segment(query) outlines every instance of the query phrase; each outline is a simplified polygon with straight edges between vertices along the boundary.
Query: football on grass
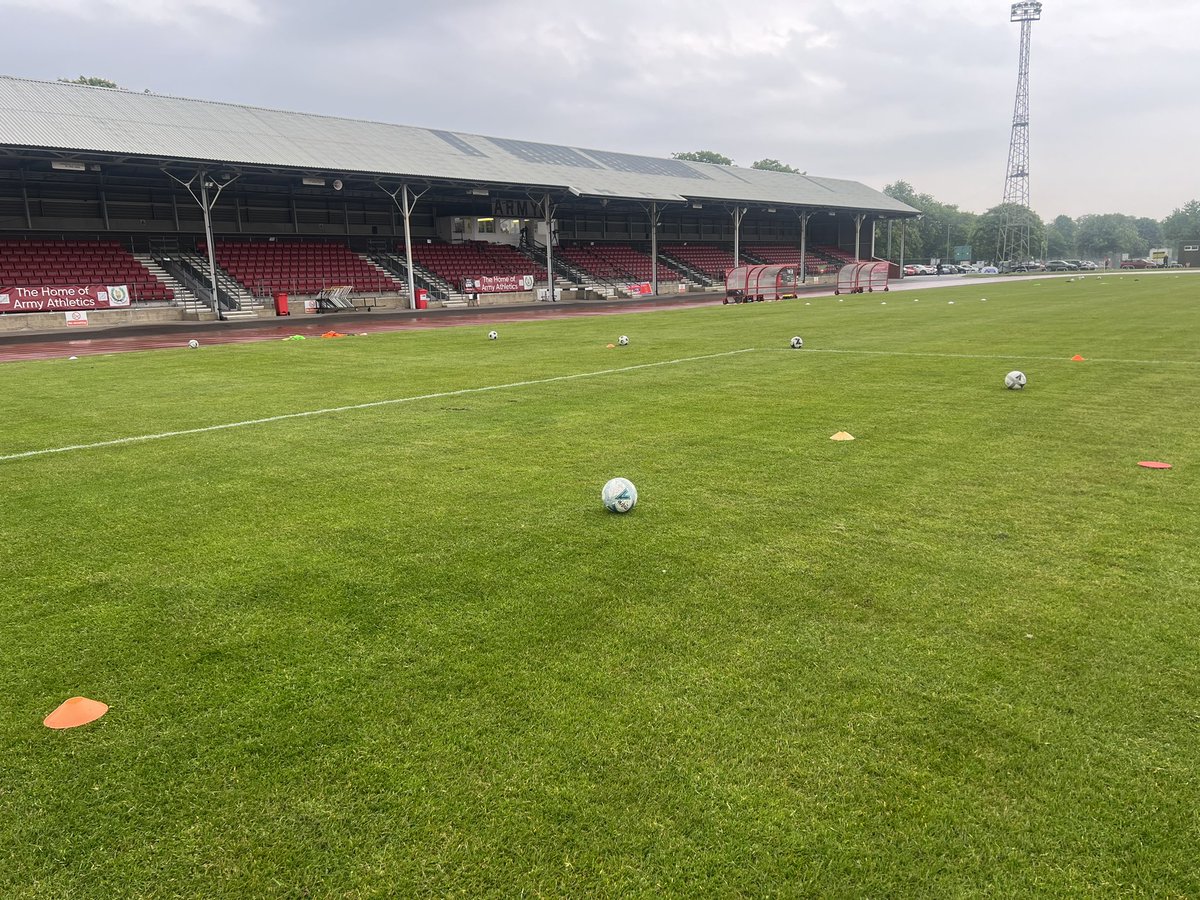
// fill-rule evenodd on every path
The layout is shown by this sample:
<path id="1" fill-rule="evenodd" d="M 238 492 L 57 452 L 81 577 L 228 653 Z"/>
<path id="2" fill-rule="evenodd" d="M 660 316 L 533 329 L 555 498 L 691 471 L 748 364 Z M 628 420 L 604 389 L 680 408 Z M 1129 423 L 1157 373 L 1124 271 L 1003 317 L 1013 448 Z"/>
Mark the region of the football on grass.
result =
<path id="1" fill-rule="evenodd" d="M 607 481 L 602 490 L 602 500 L 605 506 L 609 511 L 617 513 L 626 513 L 633 509 L 637 502 L 637 490 L 631 481 L 621 477 L 617 477 Z"/>
<path id="2" fill-rule="evenodd" d="M 188 341 L 188 347 L 191 349 L 196 349 L 199 347 L 199 343 L 197 339 L 193 339 Z"/>
<path id="3" fill-rule="evenodd" d="M 803 349 L 803 339 L 799 336 L 793 336 L 790 341 L 790 347 L 793 349 Z"/>
<path id="4" fill-rule="evenodd" d="M 618 345 L 625 346 L 629 344 L 629 338 L 625 335 L 621 335 L 618 339 Z"/>
<path id="5" fill-rule="evenodd" d="M 1023 372 L 1013 370 L 1005 376 L 1005 387 L 1011 390 L 1018 390 L 1022 389 L 1026 386 L 1027 380 L 1026 376 Z"/>
<path id="6" fill-rule="evenodd" d="M 488 332 L 488 340 L 494 340 L 498 339 L 498 334 L 495 330 Z"/>

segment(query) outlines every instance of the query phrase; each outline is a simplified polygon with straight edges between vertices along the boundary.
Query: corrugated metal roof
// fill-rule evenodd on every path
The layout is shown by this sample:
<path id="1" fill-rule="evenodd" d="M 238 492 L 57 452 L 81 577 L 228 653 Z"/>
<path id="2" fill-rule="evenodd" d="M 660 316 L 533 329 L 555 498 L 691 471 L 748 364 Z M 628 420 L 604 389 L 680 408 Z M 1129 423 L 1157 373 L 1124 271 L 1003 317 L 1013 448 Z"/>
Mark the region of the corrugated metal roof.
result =
<path id="1" fill-rule="evenodd" d="M 691 162 L 405 126 L 124 91 L 0 76 L 0 146 L 22 147 L 298 169 L 337 173 L 360 173 L 401 178 L 446 179 L 504 185 L 560 188 L 585 196 L 671 201 L 704 200 L 855 209 L 913 215 L 918 211 L 859 182 Z"/>

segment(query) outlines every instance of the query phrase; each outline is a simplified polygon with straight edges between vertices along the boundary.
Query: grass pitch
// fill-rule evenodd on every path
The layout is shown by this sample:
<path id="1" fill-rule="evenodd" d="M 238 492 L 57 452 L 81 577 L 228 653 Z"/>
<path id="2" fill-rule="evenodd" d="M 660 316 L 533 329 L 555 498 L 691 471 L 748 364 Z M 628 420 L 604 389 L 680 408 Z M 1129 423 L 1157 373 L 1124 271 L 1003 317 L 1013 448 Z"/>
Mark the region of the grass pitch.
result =
<path id="1" fill-rule="evenodd" d="M 467 328 L 6 364 L 0 456 L 184 430 L 174 437 L 0 461 L 0 896 L 569 896 L 1199 894 L 1200 632 L 1199 279 L 1107 276 L 532 323 Z M 71 732 L 49 732 L 40 718 L 75 693 L 112 705 L 104 719 Z M 598 490 L 615 474 L 635 481 L 641 501 L 626 517 L 604 512 Z M 202 432 L 208 426 L 413 397 L 418 399 Z M 1030 377 L 1026 391 L 1003 390 L 1004 373 L 1018 367 Z M 1136 468 L 1143 458 L 1175 463 L 1166 473 Z"/>

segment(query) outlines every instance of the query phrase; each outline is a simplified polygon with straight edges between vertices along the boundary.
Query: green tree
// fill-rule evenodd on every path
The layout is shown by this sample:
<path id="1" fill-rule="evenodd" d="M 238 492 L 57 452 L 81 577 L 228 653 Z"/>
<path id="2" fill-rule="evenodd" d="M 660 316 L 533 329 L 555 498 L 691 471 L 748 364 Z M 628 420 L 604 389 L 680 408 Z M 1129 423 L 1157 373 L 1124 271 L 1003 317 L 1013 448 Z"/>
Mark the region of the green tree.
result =
<path id="1" fill-rule="evenodd" d="M 885 186 L 884 193 L 922 212 L 922 218 L 905 224 L 905 258 L 913 260 L 939 258 L 947 258 L 956 246 L 972 244 L 971 237 L 976 215 L 959 209 L 956 205 L 942 203 L 926 193 L 917 193 L 911 184 L 903 180 Z M 876 235 L 876 248 L 886 253 L 885 223 L 878 223 Z M 893 233 L 892 257 L 896 262 L 899 258 L 899 242 Z M 972 246 L 972 255 L 977 255 L 977 248 Z"/>
<path id="2" fill-rule="evenodd" d="M 733 165 L 733 160 L 728 157 L 714 151 L 708 150 L 680 152 L 672 153 L 672 158 L 679 160 L 699 162 L 730 166 Z"/>
<path id="3" fill-rule="evenodd" d="M 1134 218 L 1134 225 L 1140 237 L 1146 241 L 1149 247 L 1158 247 L 1162 245 L 1163 241 L 1163 233 L 1161 223 L 1154 219 L 1147 217 Z"/>
<path id="4" fill-rule="evenodd" d="M 1086 256 L 1098 259 L 1104 257 L 1119 258 L 1122 253 L 1135 257 L 1142 257 L 1148 252 L 1149 242 L 1139 234 L 1134 217 L 1118 213 L 1086 215 L 1078 219 L 1078 249 Z"/>
<path id="5" fill-rule="evenodd" d="M 1176 209 L 1162 222 L 1162 232 L 1164 239 L 1174 245 L 1174 249 L 1178 252 L 1178 244 L 1184 241 L 1191 241 L 1200 240 L 1200 200 L 1192 200 Z"/>
<path id="6" fill-rule="evenodd" d="M 1074 245 L 1053 222 L 1052 223 L 1045 228 L 1045 237 L 1046 257 L 1050 259 L 1062 259 L 1074 257 Z"/>
<path id="7" fill-rule="evenodd" d="M 1008 215 L 1018 216 L 1025 215 L 1029 216 L 1031 254 L 1039 256 L 1046 236 L 1046 227 L 1043 221 L 1035 212 L 1017 204 L 1001 204 L 990 209 L 975 219 L 971 240 L 973 247 L 980 258 L 995 259 L 997 252 L 999 234 Z"/>
<path id="8" fill-rule="evenodd" d="M 757 161 L 752 164 L 751 168 L 795 174 L 803 174 L 799 170 L 777 160 L 768 158 Z"/>
<path id="9" fill-rule="evenodd" d="M 81 75 L 74 79 L 69 79 L 63 78 L 57 79 L 61 82 L 108 88 L 119 89 L 119 85 L 115 82 L 105 78 L 94 76 L 85 76 Z"/>
<path id="10" fill-rule="evenodd" d="M 1052 226 L 1066 243 L 1066 248 L 1063 252 L 1066 258 L 1073 258 L 1077 256 L 1078 252 L 1076 244 L 1077 230 L 1076 222 L 1071 217 L 1064 214 L 1056 217 L 1052 222 Z M 1049 241 L 1049 234 L 1047 240 Z"/>

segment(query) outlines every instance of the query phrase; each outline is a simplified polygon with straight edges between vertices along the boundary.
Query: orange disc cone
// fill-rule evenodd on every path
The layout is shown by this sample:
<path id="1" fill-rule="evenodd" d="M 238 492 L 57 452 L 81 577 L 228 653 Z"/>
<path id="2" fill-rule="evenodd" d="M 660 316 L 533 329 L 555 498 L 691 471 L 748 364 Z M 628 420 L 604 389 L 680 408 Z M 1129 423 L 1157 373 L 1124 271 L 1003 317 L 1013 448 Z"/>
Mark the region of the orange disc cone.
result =
<path id="1" fill-rule="evenodd" d="M 1080 355 L 1076 354 L 1071 359 L 1071 361 L 1085 361 L 1085 358 Z"/>
<path id="2" fill-rule="evenodd" d="M 852 435 L 844 431 L 840 431 L 832 435 L 830 439 L 836 441 L 850 441 L 855 439 Z"/>
<path id="3" fill-rule="evenodd" d="M 74 697 L 65 701 L 44 719 L 44 726 L 53 729 L 69 729 L 87 724 L 101 717 L 108 711 L 109 707 L 104 703 L 83 697 Z"/>

